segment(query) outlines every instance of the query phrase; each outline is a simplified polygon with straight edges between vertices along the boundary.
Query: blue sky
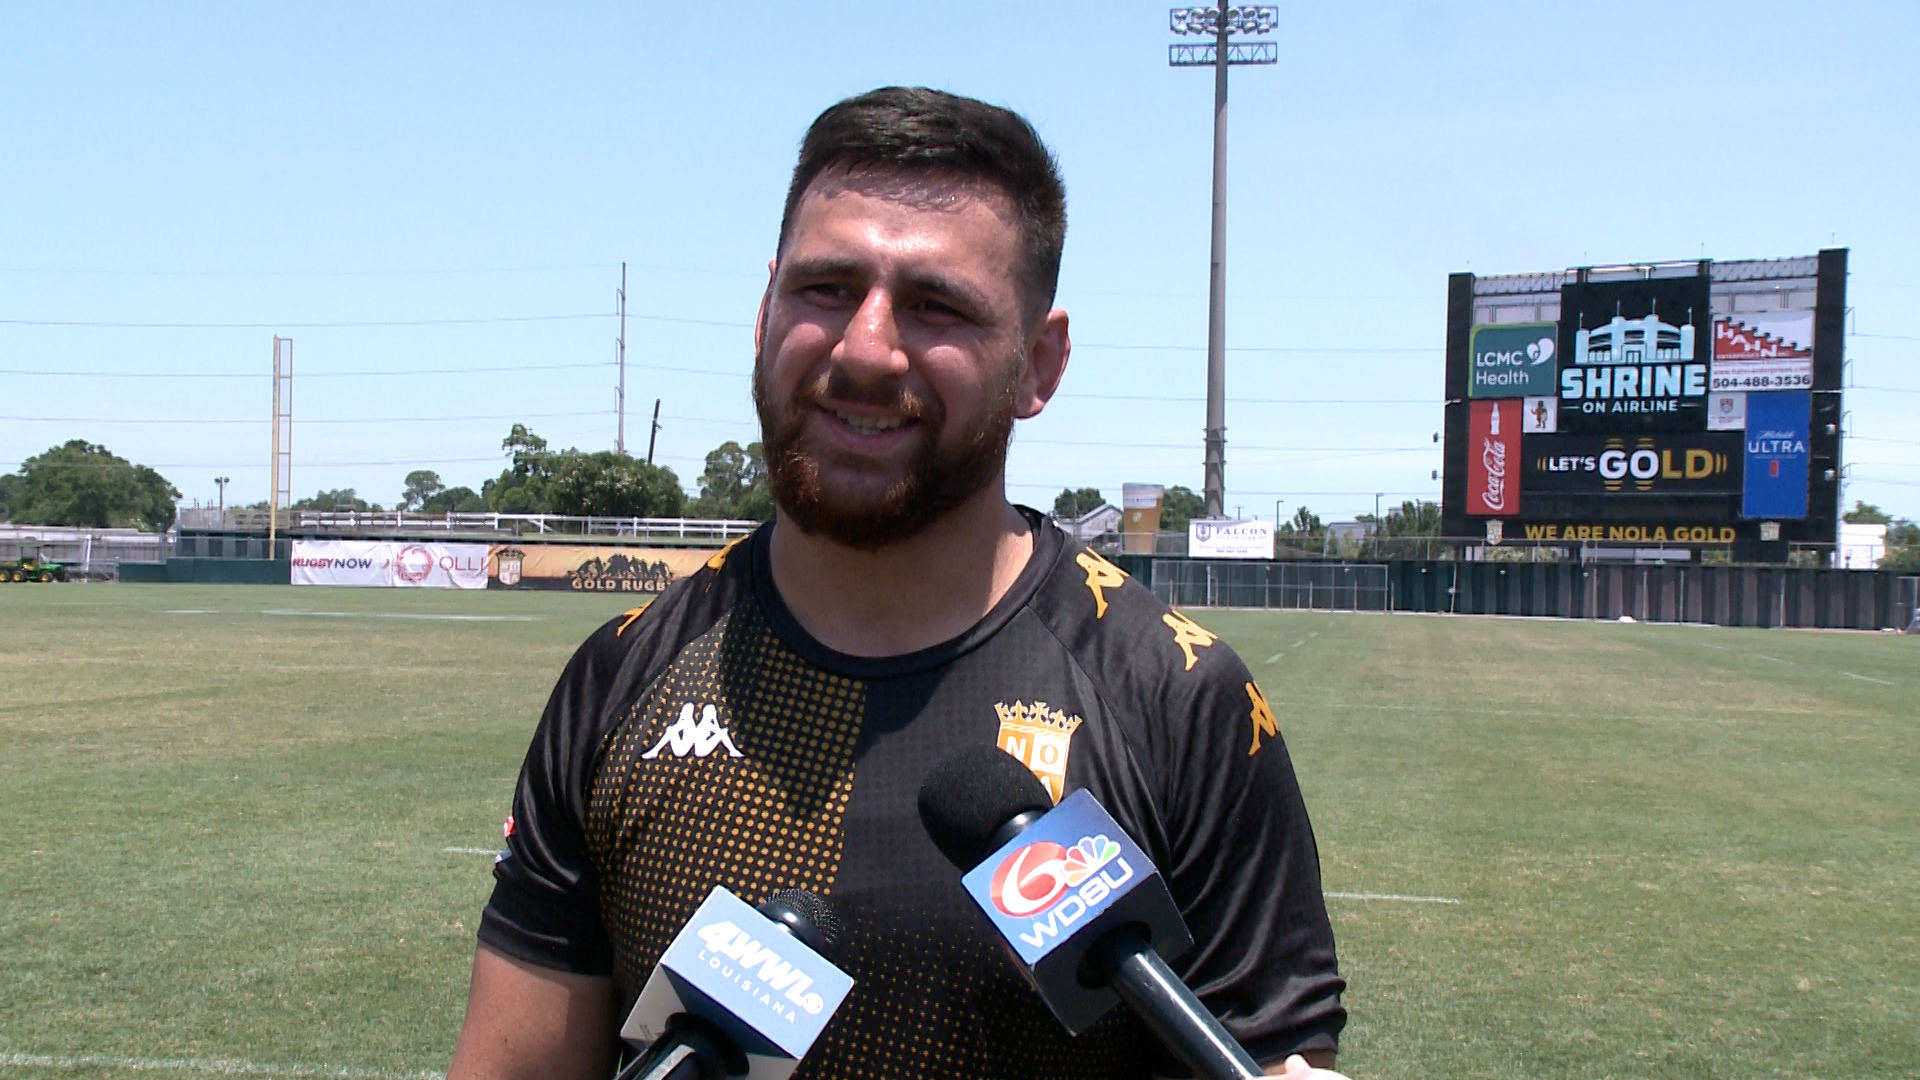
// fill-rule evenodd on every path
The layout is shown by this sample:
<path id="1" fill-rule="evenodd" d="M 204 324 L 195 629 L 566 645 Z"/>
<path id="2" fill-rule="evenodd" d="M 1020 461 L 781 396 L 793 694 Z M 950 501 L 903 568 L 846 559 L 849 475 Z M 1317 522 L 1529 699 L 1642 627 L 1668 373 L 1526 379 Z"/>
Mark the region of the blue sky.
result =
<path id="1" fill-rule="evenodd" d="M 1009 472 L 1015 498 L 1045 506 L 1064 485 L 1201 484 L 1210 164 L 1211 74 L 1167 68 L 1164 3 L 583 5 L 36 5 L 6 2 L 0 18 L 0 468 L 77 437 L 161 469 L 187 496 L 211 504 L 221 474 L 232 502 L 266 497 L 272 334 L 296 340 L 294 493 L 347 486 L 389 505 L 414 467 L 475 488 L 501 468 L 499 441 L 518 418 L 558 446 L 609 448 L 615 440 L 612 295 L 628 262 L 628 449 L 643 453 L 654 399 L 663 401 L 657 458 L 694 488 L 707 450 L 756 436 L 747 394 L 752 321 L 798 137 L 832 100 L 882 84 L 928 84 L 1015 107 L 1032 119 L 1063 162 L 1071 221 L 1059 299 L 1077 344 L 1061 398 L 1018 433 Z M 1920 517 L 1920 212 L 1916 207 L 1919 4 L 1283 4 L 1277 66 L 1234 71 L 1229 193 L 1228 510 L 1262 517 L 1306 505 L 1330 520 L 1372 510 L 1375 498 L 1437 497 L 1446 276 L 1664 259 L 1790 256 L 1850 247 L 1851 377 L 1850 415 L 1848 496 Z"/>

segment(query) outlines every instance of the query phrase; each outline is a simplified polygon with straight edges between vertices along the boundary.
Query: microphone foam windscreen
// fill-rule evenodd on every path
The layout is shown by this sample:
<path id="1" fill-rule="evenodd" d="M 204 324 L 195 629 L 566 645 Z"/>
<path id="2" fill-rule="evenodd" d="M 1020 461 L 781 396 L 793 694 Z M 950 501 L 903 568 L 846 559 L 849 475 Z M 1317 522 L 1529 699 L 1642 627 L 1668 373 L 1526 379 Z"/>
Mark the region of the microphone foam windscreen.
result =
<path id="1" fill-rule="evenodd" d="M 994 745 L 976 745 L 952 755 L 929 773 L 919 790 L 918 807 L 924 827 L 941 852 L 963 871 L 970 870 L 993 853 L 995 834 L 1014 817 L 1027 812 L 1045 813 L 1054 807 L 1046 787 L 1020 762 Z"/>
<path id="2" fill-rule="evenodd" d="M 785 926 L 818 954 L 835 962 L 843 933 L 843 923 L 835 907 L 826 899 L 812 892 L 796 888 L 786 888 L 774 892 L 757 908 L 762 914 Z"/>

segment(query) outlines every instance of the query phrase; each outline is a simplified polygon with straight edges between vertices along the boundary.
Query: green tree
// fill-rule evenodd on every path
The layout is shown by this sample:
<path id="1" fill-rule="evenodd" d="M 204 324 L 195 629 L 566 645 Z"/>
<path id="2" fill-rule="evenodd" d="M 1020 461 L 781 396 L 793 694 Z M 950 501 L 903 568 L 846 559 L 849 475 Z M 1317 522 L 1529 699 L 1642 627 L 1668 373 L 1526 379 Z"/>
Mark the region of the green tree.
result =
<path id="1" fill-rule="evenodd" d="M 0 521 L 10 520 L 14 502 L 19 498 L 19 490 L 25 478 L 16 473 L 0 475 Z"/>
<path id="2" fill-rule="evenodd" d="M 1185 535 L 1188 531 L 1188 524 L 1192 519 L 1204 517 L 1205 505 L 1202 496 L 1183 486 L 1177 485 L 1164 489 L 1160 521 L 1160 531 L 1175 532 Z"/>
<path id="3" fill-rule="evenodd" d="M 101 445 L 75 439 L 26 460 L 4 488 L 7 516 L 17 523 L 102 528 L 135 528 L 158 532 L 171 526 L 180 492 L 153 469 L 116 456 Z"/>
<path id="4" fill-rule="evenodd" d="M 514 424 L 502 445 L 511 462 L 498 478 L 484 482 L 481 493 L 486 506 L 499 513 L 527 514 L 557 512 L 549 508 L 546 493 L 547 484 L 551 480 L 557 455 L 548 449 L 548 442 L 522 424 Z"/>
<path id="5" fill-rule="evenodd" d="M 1064 488 L 1054 501 L 1053 514 L 1056 518 L 1067 519 L 1074 519 L 1103 505 L 1105 501 L 1098 488 L 1084 487 L 1079 489 Z"/>
<path id="6" fill-rule="evenodd" d="M 700 494 L 689 511 L 695 517 L 764 521 L 773 517 L 774 509 L 761 443 L 754 442 L 743 448 L 737 442 L 729 440 L 708 453 L 700 480 Z"/>
<path id="7" fill-rule="evenodd" d="M 1441 534 L 1441 509 L 1438 503 L 1423 500 L 1418 502 L 1409 500 L 1402 503 L 1400 507 L 1390 509 L 1385 513 L 1380 529 L 1380 536 L 1387 538 L 1436 537 Z"/>
<path id="8" fill-rule="evenodd" d="M 591 453 L 569 450 L 554 457 L 551 479 L 544 485 L 548 512 L 568 515 L 622 517 L 674 517 L 683 514 L 686 498 L 673 471 L 610 450 Z"/>
<path id="9" fill-rule="evenodd" d="M 466 486 L 457 486 L 452 488 L 441 490 L 423 500 L 418 508 L 420 513 L 431 514 L 460 513 L 486 513 L 489 508 L 483 497 Z"/>
<path id="10" fill-rule="evenodd" d="M 1854 508 L 1842 514 L 1842 521 L 1853 524 L 1890 524 L 1894 520 L 1891 515 L 1883 511 L 1878 506 L 1857 500 Z"/>
<path id="11" fill-rule="evenodd" d="M 358 496 L 354 488 L 331 490 L 322 489 L 313 496 L 291 503 L 290 509 L 296 511 L 325 512 L 381 512 L 381 507 Z"/>
<path id="12" fill-rule="evenodd" d="M 1904 573 L 1920 573 L 1920 526 L 1908 519 L 1896 518 L 1889 521 L 1886 537 L 1886 553 L 1877 568 Z"/>
<path id="13" fill-rule="evenodd" d="M 422 469 L 413 471 L 407 474 L 403 482 L 403 491 L 400 504 L 401 508 L 410 511 L 421 511 L 429 501 L 447 490 L 436 471 Z"/>

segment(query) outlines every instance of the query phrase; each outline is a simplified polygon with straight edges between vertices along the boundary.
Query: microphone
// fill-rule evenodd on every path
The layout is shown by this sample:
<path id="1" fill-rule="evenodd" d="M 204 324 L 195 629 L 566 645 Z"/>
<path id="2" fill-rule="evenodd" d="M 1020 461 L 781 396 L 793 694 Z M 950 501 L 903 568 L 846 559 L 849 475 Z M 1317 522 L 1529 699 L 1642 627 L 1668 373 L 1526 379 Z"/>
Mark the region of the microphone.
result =
<path id="1" fill-rule="evenodd" d="M 717 1080 L 740 1076 L 752 1080 L 787 1080 L 850 991 L 854 982 L 829 959 L 837 953 L 841 929 L 839 916 L 825 899 L 801 889 L 780 890 L 757 909 L 717 886 L 670 944 L 644 986 L 619 1034 L 641 1052 L 615 1080 Z"/>
<path id="2" fill-rule="evenodd" d="M 1024 974 L 1066 1030 L 1078 1036 L 1123 999 L 1175 1057 L 1198 1077 L 1238 1080 L 1264 1075 L 1260 1068 L 1168 966 L 1163 956 L 1178 956 L 1194 943 L 1159 871 L 1088 791 L 1078 789 L 1054 806 L 1046 789 L 1024 765 L 995 746 L 977 745 L 954 755 L 930 772 L 919 791 L 919 813 L 934 844 L 964 872 L 960 883 L 1005 940 Z"/>

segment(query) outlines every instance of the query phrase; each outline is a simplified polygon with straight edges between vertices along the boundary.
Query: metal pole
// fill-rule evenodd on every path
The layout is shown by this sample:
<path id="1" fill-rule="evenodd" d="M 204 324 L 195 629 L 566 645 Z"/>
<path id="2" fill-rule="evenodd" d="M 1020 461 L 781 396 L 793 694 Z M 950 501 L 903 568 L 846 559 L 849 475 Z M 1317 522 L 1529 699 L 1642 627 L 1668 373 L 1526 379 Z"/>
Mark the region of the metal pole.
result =
<path id="1" fill-rule="evenodd" d="M 1204 486 L 1205 513 L 1212 519 L 1224 516 L 1224 488 L 1225 274 L 1227 115 L 1229 35 L 1228 4 L 1223 0 L 1218 5 L 1215 66 L 1215 106 L 1209 307 Z"/>
<path id="2" fill-rule="evenodd" d="M 654 410 L 646 462 L 650 465 L 653 464 L 655 445 L 657 434 L 660 429 L 659 416 L 661 403 L 661 399 L 656 399 Z"/>
<path id="3" fill-rule="evenodd" d="M 279 506 L 279 498 L 281 446 L 281 379 L 280 338 L 275 334 L 273 341 L 274 382 L 273 387 L 273 420 L 271 438 L 270 467 L 269 532 L 268 556 L 271 560 L 277 538 L 277 514 Z"/>
<path id="4" fill-rule="evenodd" d="M 618 294 L 619 334 L 617 341 L 617 359 L 618 367 L 616 452 L 625 455 L 624 443 L 625 363 L 625 333 L 627 278 L 627 264 L 623 261 L 621 268 L 621 286 Z M 652 457 L 649 452 L 649 464 Z"/>

